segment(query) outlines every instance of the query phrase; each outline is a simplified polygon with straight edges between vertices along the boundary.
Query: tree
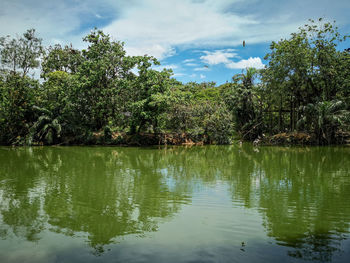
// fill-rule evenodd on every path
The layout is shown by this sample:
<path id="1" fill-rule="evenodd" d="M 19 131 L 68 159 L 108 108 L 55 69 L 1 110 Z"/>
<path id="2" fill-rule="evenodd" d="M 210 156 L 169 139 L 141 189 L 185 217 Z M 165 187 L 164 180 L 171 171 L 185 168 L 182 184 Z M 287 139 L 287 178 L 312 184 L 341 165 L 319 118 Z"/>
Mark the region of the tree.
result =
<path id="1" fill-rule="evenodd" d="M 46 80 L 40 88 L 37 95 L 38 95 L 35 107 L 33 108 L 35 113 L 36 119 L 35 123 L 32 127 L 30 136 L 32 137 L 34 141 L 37 139 L 44 141 L 41 139 L 46 137 L 41 134 L 46 134 L 45 132 L 39 131 L 44 127 L 59 131 L 60 132 L 50 132 L 53 134 L 51 142 L 49 144 L 56 142 L 65 137 L 73 137 L 79 134 L 81 125 L 79 115 L 75 110 L 75 91 L 78 85 L 76 80 L 76 76 L 62 71 L 56 71 L 46 74 Z M 49 124 L 49 127 L 44 125 Z"/>
<path id="2" fill-rule="evenodd" d="M 35 118 L 32 106 L 33 107 L 36 99 L 35 95 L 38 90 L 39 84 L 37 80 L 30 79 L 29 77 L 22 77 L 16 73 L 5 76 L 6 77 L 0 85 L 0 144 L 11 144 L 24 143 L 24 139 L 28 132 L 31 125 Z"/>
<path id="3" fill-rule="evenodd" d="M 50 145 L 56 142 L 57 142 L 57 140 L 61 135 L 62 126 L 61 125 L 58 118 L 54 118 L 53 114 L 49 110 L 35 106 L 34 108 L 41 114 L 38 118 L 36 122 L 34 124 L 30 129 L 27 141 L 28 144 L 31 144 L 33 141 L 40 142 Z"/>
<path id="4" fill-rule="evenodd" d="M 279 130 L 281 131 L 287 121 L 289 121 L 289 131 L 299 130 L 305 128 L 301 125 L 296 125 L 300 120 L 311 112 L 304 112 L 309 108 L 308 104 L 320 109 L 333 101 L 339 100 L 342 97 L 347 98 L 346 89 L 349 77 L 344 74 L 347 70 L 348 60 L 346 52 L 341 52 L 337 50 L 337 44 L 342 41 L 346 40 L 347 36 L 341 36 L 337 28 L 334 23 L 324 22 L 322 18 L 317 21 L 310 20 L 310 24 L 301 27 L 297 33 L 293 33 L 289 39 L 285 39 L 278 42 L 272 42 L 269 52 L 264 59 L 269 59 L 269 65 L 263 72 L 262 80 L 268 91 L 275 94 L 270 96 L 271 102 L 268 104 L 274 104 L 279 114 Z M 282 112 L 289 112 L 289 118 L 285 118 Z M 314 110 L 315 115 L 310 118 L 318 119 L 319 115 Z"/>
<path id="5" fill-rule="evenodd" d="M 259 86 L 254 85 L 254 78 L 257 76 L 258 72 L 255 68 L 247 68 L 245 72 L 233 76 L 233 84 L 226 88 L 223 98 L 228 108 L 232 112 L 233 116 L 236 126 L 237 131 L 246 139 L 254 140 L 261 132 L 258 125 L 261 125 L 261 117 L 262 112 L 259 109 L 259 98 L 257 95 L 257 87 Z"/>
<path id="6" fill-rule="evenodd" d="M 147 56 L 138 57 L 137 67 L 139 71 L 139 76 L 132 82 L 133 102 L 131 105 L 132 120 L 131 125 L 131 132 L 134 132 L 138 126 L 137 132 L 141 131 L 145 125 L 152 125 L 153 131 L 159 132 L 160 125 L 159 125 L 161 115 L 165 112 L 170 100 L 169 94 L 171 86 L 179 83 L 169 78 L 171 77 L 173 71 L 164 69 L 163 71 L 158 71 L 151 68 L 152 64 L 156 65 L 160 63 L 155 58 Z"/>
<path id="7" fill-rule="evenodd" d="M 303 126 L 309 130 L 313 131 L 318 142 L 318 144 L 328 144 L 335 143 L 335 134 L 339 127 L 343 127 L 348 129 L 350 121 L 350 111 L 346 110 L 346 106 L 344 102 L 335 100 L 333 101 L 325 101 L 319 102 L 315 104 L 309 104 L 303 107 L 303 117 L 299 120 L 298 125 Z"/>
<path id="8" fill-rule="evenodd" d="M 0 47 L 1 77 L 0 92 L 1 96 L 0 101 L 0 142 L 7 144 L 20 144 L 24 143 L 24 139 L 34 119 L 34 114 L 32 108 L 35 102 L 35 96 L 39 86 L 39 82 L 27 76 L 30 70 L 36 68 L 40 65 L 39 59 L 43 53 L 43 49 L 41 43 L 41 39 L 35 36 L 35 29 L 30 29 L 20 37 L 11 39 L 10 36 L 0 38 Z"/>
<path id="9" fill-rule="evenodd" d="M 22 70 L 22 77 L 26 76 L 29 72 L 29 70 L 39 67 L 40 64 L 39 59 L 43 53 L 42 40 L 35 35 L 35 29 L 30 29 L 24 33 L 22 37 L 10 39 L 10 36 L 4 37 L 0 37 L 0 57 L 2 66 L 5 71 L 11 71 L 14 75 L 18 70 Z"/>
<path id="10" fill-rule="evenodd" d="M 105 34 L 101 31 L 96 29 L 83 39 L 90 44 L 87 49 L 82 50 L 83 61 L 79 67 L 77 73 L 78 86 L 75 92 L 76 106 L 76 110 L 80 115 L 82 124 L 92 130 L 98 130 L 108 124 L 118 125 L 118 121 L 123 117 L 122 113 L 125 107 L 124 102 L 130 98 L 118 96 L 129 86 L 129 81 L 135 77 L 131 70 L 136 65 L 136 60 L 132 57 L 127 56 L 123 47 L 123 43 L 111 40 L 110 36 Z"/>
<path id="11" fill-rule="evenodd" d="M 73 74 L 77 73 L 79 67 L 83 61 L 83 58 L 80 50 L 74 49 L 72 45 L 63 47 L 62 49 L 61 45 L 57 45 L 48 47 L 48 52 L 46 56 L 44 56 L 42 64 L 42 77 L 46 78 L 47 74 L 51 72 L 57 71 L 61 71 Z"/>

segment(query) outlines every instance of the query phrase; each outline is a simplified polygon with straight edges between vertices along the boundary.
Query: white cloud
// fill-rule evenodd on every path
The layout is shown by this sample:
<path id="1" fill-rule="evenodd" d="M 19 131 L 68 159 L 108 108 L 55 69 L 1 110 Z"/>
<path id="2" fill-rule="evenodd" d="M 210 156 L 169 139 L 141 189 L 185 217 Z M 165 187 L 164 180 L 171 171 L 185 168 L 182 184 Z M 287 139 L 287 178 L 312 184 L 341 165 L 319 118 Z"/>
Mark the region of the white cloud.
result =
<path id="1" fill-rule="evenodd" d="M 255 58 L 250 57 L 249 59 L 243 59 L 237 62 L 233 61 L 232 62 L 232 58 L 237 58 L 238 56 L 234 49 L 228 49 L 226 50 L 204 51 L 202 52 L 206 55 L 201 56 L 200 59 L 205 63 L 212 65 L 224 64 L 227 68 L 234 69 L 242 69 L 252 67 L 259 69 L 263 68 L 265 66 L 264 65 L 261 60 L 260 57 L 253 57 Z M 197 71 L 201 71 L 208 70 L 210 69 L 207 67 L 204 67 L 200 68 L 196 68 L 193 70 Z"/>
<path id="2" fill-rule="evenodd" d="M 56 44 L 60 45 L 64 45 L 63 41 L 59 39 L 52 38 L 51 40 L 52 44 L 56 45 Z"/>
<path id="3" fill-rule="evenodd" d="M 226 64 L 231 62 L 230 61 L 229 58 L 233 58 L 237 56 L 237 53 L 231 52 L 234 50 L 230 49 L 228 50 L 217 50 L 213 52 L 209 51 L 204 51 L 204 52 L 206 55 L 200 57 L 200 58 L 204 63 L 208 63 L 210 65 L 216 65 L 222 63 Z"/>
<path id="4" fill-rule="evenodd" d="M 200 75 L 200 79 L 205 79 L 207 77 L 205 75 L 201 74 Z"/>
<path id="5" fill-rule="evenodd" d="M 186 66 L 191 67 L 197 67 L 200 65 L 196 63 L 193 63 L 197 60 L 195 59 L 186 59 L 181 62 Z"/>
<path id="6" fill-rule="evenodd" d="M 102 21 L 104 9 L 95 2 L 91 0 L 81 1 L 71 1 L 65 0 L 57 1 L 33 0 L 29 1 L 25 0 L 1 0 L 0 19 L 0 35 L 9 35 L 13 36 L 20 35 L 28 29 L 32 28 L 36 29 L 38 36 L 42 38 L 44 45 L 63 44 L 73 43 L 74 48 L 85 48 L 86 44 L 82 41 L 82 37 L 86 35 L 93 27 L 98 25 L 97 21 Z M 115 6 L 109 0 L 105 2 L 104 7 L 108 7 L 109 10 L 115 10 Z"/>
<path id="7" fill-rule="evenodd" d="M 175 50 L 182 50 L 188 48 L 217 48 L 241 46 L 244 39 L 247 46 L 257 43 L 267 42 L 289 36 L 290 32 L 295 32 L 299 26 L 303 25 L 309 17 L 316 18 L 327 14 L 330 20 L 335 19 L 342 25 L 349 25 L 347 11 L 350 7 L 350 2 L 346 0 L 329 1 L 325 0 L 297 0 L 293 1 L 257 0 L 168 0 L 164 1 L 154 0 L 108 0 L 94 1 L 90 0 L 80 1 L 63 0 L 59 1 L 31 0 L 1 0 L 0 19 L 0 35 L 9 35 L 22 34 L 27 28 L 35 27 L 47 45 L 57 42 L 72 43 L 77 49 L 85 46 L 81 39 L 92 27 L 106 25 L 102 29 L 118 40 L 124 41 L 127 52 L 131 55 L 152 55 L 160 59 L 176 54 Z M 220 59 L 207 59 L 216 63 L 224 63 L 225 57 Z M 269 12 L 270 8 L 274 8 L 274 12 Z"/>
<path id="8" fill-rule="evenodd" d="M 334 5 L 325 0 L 309 1 L 300 0 L 290 1 L 281 1 L 277 4 L 275 0 L 198 0 L 168 0 L 164 1 L 154 0 L 144 0 L 129 5 L 122 10 L 122 15 L 112 23 L 105 27 L 106 31 L 126 42 L 127 51 L 130 47 L 135 53 L 139 50 L 141 55 L 146 47 L 149 54 L 153 54 L 156 45 L 162 46 L 162 51 L 154 54 L 157 58 L 163 58 L 171 54 L 167 53 L 174 47 L 178 49 L 212 47 L 219 48 L 241 46 L 244 39 L 247 46 L 258 43 L 268 42 L 289 36 L 289 34 L 295 31 L 311 17 L 323 16 L 323 9 L 336 14 Z M 343 0 L 337 0 L 342 2 L 338 7 L 350 7 L 350 2 Z M 300 6 L 308 5 L 308 10 L 300 12 Z M 348 18 L 346 13 L 342 11 L 343 20 Z M 277 6 L 276 12 L 268 11 Z M 318 12 L 314 11 L 316 5 L 323 8 L 317 8 Z"/>
<path id="9" fill-rule="evenodd" d="M 173 72 L 173 77 L 182 77 L 188 75 L 183 72 L 182 73 L 182 69 L 180 65 L 172 64 L 167 64 L 163 65 L 155 66 L 152 67 L 154 70 L 161 71 L 165 69 L 171 69 Z"/>
<path id="10" fill-rule="evenodd" d="M 186 66 L 193 67 L 198 67 L 199 65 L 195 63 L 185 63 Z"/>
<path id="11" fill-rule="evenodd" d="M 197 71 L 210 71 L 210 68 L 208 67 L 197 67 L 199 68 L 195 68 L 192 70 Z"/>
<path id="12" fill-rule="evenodd" d="M 240 34 L 243 28 L 249 25 L 256 25 L 258 22 L 251 17 L 243 15 L 238 15 L 222 12 L 228 4 L 236 1 L 217 1 L 211 0 L 196 2 L 189 0 L 184 0 L 180 1 L 176 0 L 163 1 L 155 0 L 145 0 L 137 5 L 130 6 L 123 11 L 123 15 L 112 23 L 104 28 L 105 31 L 118 38 L 126 42 L 126 50 L 142 56 L 145 52 L 156 57 L 161 59 L 167 56 L 174 46 L 189 46 L 193 47 L 205 45 L 222 45 L 224 40 L 231 45 L 235 43 L 234 38 L 238 38 L 237 42 L 241 43 Z"/>
<path id="13" fill-rule="evenodd" d="M 195 62 L 195 59 L 186 59 L 182 62 L 186 64 L 187 63 Z"/>
<path id="14" fill-rule="evenodd" d="M 184 75 L 181 71 L 181 67 L 177 66 L 179 65 L 171 64 L 167 64 L 169 65 L 164 65 L 154 66 L 152 67 L 154 70 L 161 71 L 165 69 L 171 69 L 173 72 L 173 76 L 184 76 Z"/>
<path id="15" fill-rule="evenodd" d="M 167 57 L 175 55 L 176 53 L 175 49 L 170 46 L 163 46 L 158 44 L 150 45 L 145 44 L 144 46 L 135 47 L 127 45 L 125 45 L 125 50 L 127 51 L 128 55 L 135 56 L 139 55 L 143 56 L 144 55 L 148 55 L 153 56 L 159 59 L 163 59 Z"/>
<path id="16" fill-rule="evenodd" d="M 255 58 L 250 57 L 249 59 L 243 59 L 237 62 L 231 62 L 227 64 L 226 65 L 227 68 L 234 69 L 238 69 L 253 68 L 260 69 L 264 68 L 265 65 L 264 65 L 259 57 L 253 57 Z"/>
<path id="17" fill-rule="evenodd" d="M 172 77 L 179 77 L 186 76 L 186 74 L 184 73 L 176 73 L 172 75 L 174 76 Z"/>
<path id="18" fill-rule="evenodd" d="M 171 64 L 167 65 L 163 65 L 152 67 L 157 70 L 170 69 L 175 70 L 173 69 L 178 69 L 179 67 L 179 66 L 174 64 Z"/>

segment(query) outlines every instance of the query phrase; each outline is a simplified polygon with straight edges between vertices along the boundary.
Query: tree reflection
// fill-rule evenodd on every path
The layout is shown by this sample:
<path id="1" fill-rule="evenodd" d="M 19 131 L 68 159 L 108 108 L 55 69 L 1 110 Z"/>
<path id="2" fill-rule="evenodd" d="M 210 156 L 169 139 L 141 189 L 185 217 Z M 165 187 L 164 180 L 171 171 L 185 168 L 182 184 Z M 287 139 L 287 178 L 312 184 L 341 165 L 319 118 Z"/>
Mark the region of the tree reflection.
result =
<path id="1" fill-rule="evenodd" d="M 0 159 L 10 161 L 2 163 L 3 168 L 0 174 L 2 198 L 1 205 L 2 222 L 9 227 L 1 231 L 2 235 L 8 235 L 10 228 L 17 235 L 21 235 L 30 241 L 35 240 L 35 236 L 43 230 L 43 217 L 47 220 L 50 230 L 68 235 L 74 235 L 79 232 L 84 232 L 88 234 L 88 242 L 94 249 L 94 253 L 98 255 L 104 251 L 104 245 L 115 242 L 118 237 L 131 234 L 143 235 L 147 232 L 157 231 L 160 222 L 178 212 L 182 204 L 189 202 L 188 195 L 175 188 L 170 190 L 162 174 L 159 162 L 162 155 L 154 154 L 138 154 L 136 149 L 126 151 L 122 149 L 116 150 L 112 148 L 75 148 L 52 148 L 43 150 L 35 149 L 23 151 L 24 156 L 10 149 L 6 153 L 2 152 Z M 32 197 L 33 193 L 41 191 L 42 198 Z M 23 165 L 19 169 L 12 169 L 19 164 Z M 31 162 L 22 162 L 28 158 L 32 158 Z M 56 169 L 46 169 L 46 167 L 56 167 Z M 23 233 L 18 231 L 19 228 L 24 229 Z M 23 179 L 27 181 L 18 182 Z"/>
<path id="2" fill-rule="evenodd" d="M 40 203 L 41 205 L 40 195 L 36 190 L 36 186 L 35 181 L 37 181 L 39 176 L 35 172 L 41 162 L 32 158 L 34 154 L 32 149 L 22 148 L 17 151 L 10 148 L 3 148 L 0 152 L 1 167 L 0 172 L 0 209 L 1 219 L 3 223 L 11 228 L 7 228 L 1 224 L 0 236 L 4 239 L 9 235 L 13 234 L 19 237 L 23 237 L 30 241 L 39 241 L 39 234 L 43 229 L 44 221 L 40 214 Z M 42 156 L 40 153 L 37 157 L 40 159 Z M 16 166 L 16 170 L 12 168 Z"/>
<path id="3" fill-rule="evenodd" d="M 246 182 L 242 185 L 241 175 L 234 176 L 231 181 L 234 193 L 240 193 L 239 189 L 250 188 L 254 194 L 247 197 L 247 191 L 244 191 L 243 200 L 256 200 L 255 204 L 259 209 L 264 219 L 264 225 L 269 236 L 274 237 L 279 245 L 290 247 L 288 255 L 293 257 L 316 261 L 331 261 L 333 254 L 340 251 L 340 241 L 344 239 L 349 230 L 350 224 L 350 205 L 344 205 L 344 200 L 350 200 L 350 179 L 346 171 L 349 166 L 349 151 L 344 148 L 315 148 L 311 150 L 307 148 L 276 148 L 268 147 L 260 149 L 259 153 L 249 151 L 249 149 L 245 151 L 246 157 L 254 168 L 252 172 L 246 171 Z"/>
<path id="4" fill-rule="evenodd" d="M 344 200 L 350 200 L 350 179 L 346 171 L 350 166 L 349 149 L 336 147 L 312 148 L 294 148 L 260 147 L 258 152 L 250 145 L 243 146 L 178 147 L 155 149 L 149 148 L 87 147 L 4 148 L 0 148 L 0 210 L 2 225 L 0 232 L 1 237 L 5 238 L 12 234 L 33 241 L 39 241 L 41 231 L 46 230 L 73 236 L 85 233 L 95 255 L 103 254 L 106 245 L 120 241 L 124 236 L 131 235 L 144 236 L 159 229 L 161 223 L 172 218 L 180 210 L 182 205 L 190 203 L 192 196 L 204 186 L 213 186 L 219 181 L 228 185 L 232 201 L 247 208 L 257 208 L 263 219 L 263 224 L 268 236 L 273 237 L 278 245 L 288 247 L 288 256 L 313 261 L 331 261 L 334 254 L 341 252 L 341 241 L 348 236 L 350 217 L 350 205 L 344 204 Z"/>

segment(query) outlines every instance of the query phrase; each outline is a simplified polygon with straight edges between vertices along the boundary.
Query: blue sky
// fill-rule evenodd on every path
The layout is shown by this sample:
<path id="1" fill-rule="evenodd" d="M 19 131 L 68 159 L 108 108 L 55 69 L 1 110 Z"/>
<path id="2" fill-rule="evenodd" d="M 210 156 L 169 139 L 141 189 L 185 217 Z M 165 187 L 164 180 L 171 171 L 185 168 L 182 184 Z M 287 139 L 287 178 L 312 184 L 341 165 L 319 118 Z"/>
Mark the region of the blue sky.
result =
<path id="1" fill-rule="evenodd" d="M 27 28 L 35 28 L 46 45 L 72 43 L 75 48 L 84 48 L 82 38 L 94 27 L 98 27 L 108 33 L 115 39 L 125 42 L 125 48 L 130 55 L 152 55 L 158 58 L 164 67 L 173 69 L 175 78 L 183 82 L 194 81 L 214 81 L 220 84 L 231 80 L 232 76 L 248 66 L 260 68 L 268 62 L 263 60 L 264 55 L 268 52 L 271 41 L 288 37 L 290 33 L 297 31 L 298 27 L 306 23 L 309 18 L 315 19 L 322 17 L 328 20 L 336 20 L 341 33 L 350 34 L 350 0 L 288 0 L 136 0 L 69 0 L 54 1 L 48 0 L 1 0 L 0 19 L 0 35 L 14 35 L 23 33 Z M 244 39 L 247 47 L 241 47 Z M 341 48 L 350 46 L 347 42 Z"/>

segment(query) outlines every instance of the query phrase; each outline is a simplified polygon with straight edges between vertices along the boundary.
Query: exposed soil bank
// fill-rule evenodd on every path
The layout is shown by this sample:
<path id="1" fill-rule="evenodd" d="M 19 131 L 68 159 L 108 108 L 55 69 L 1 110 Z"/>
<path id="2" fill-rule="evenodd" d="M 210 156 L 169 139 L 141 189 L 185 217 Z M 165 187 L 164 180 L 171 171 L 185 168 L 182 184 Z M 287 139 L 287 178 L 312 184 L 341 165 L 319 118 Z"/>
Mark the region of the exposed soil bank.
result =
<path id="1" fill-rule="evenodd" d="M 152 133 L 141 133 L 132 135 L 124 133 L 113 133 L 111 138 L 105 138 L 102 134 L 94 133 L 94 143 L 91 144 L 101 144 L 122 145 L 137 146 L 160 145 L 196 145 L 213 144 L 206 135 L 195 135 L 187 133 L 160 133 L 156 134 Z"/>
<path id="2" fill-rule="evenodd" d="M 265 137 L 261 139 L 256 140 L 256 142 L 266 145 L 322 145 L 329 144 L 325 140 L 321 142 L 316 139 L 316 136 L 303 132 L 291 132 L 287 133 L 282 133 L 276 134 L 272 136 Z M 350 145 L 350 133 L 342 132 L 340 133 L 339 133 L 335 136 L 336 140 L 333 144 L 342 145 Z"/>

